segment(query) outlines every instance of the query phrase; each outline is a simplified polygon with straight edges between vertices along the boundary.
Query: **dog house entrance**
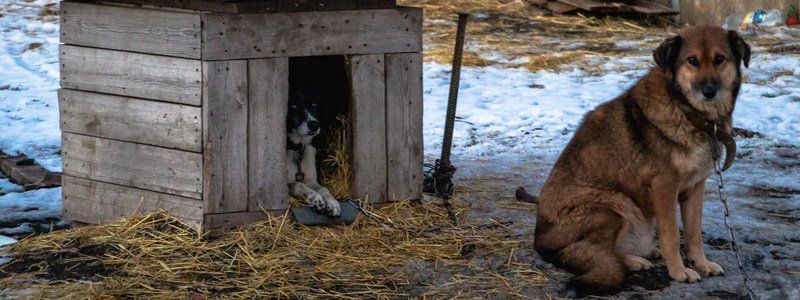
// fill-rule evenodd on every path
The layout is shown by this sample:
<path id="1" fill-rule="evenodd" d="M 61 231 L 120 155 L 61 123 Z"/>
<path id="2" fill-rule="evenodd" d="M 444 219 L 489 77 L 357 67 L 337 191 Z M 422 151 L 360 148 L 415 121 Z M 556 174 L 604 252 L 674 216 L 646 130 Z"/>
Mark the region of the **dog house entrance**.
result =
<path id="1" fill-rule="evenodd" d="M 313 57 L 294 57 L 289 59 L 289 78 L 290 104 L 295 95 L 302 94 L 305 98 L 315 102 L 318 106 L 316 117 L 320 123 L 320 134 L 315 137 L 312 145 L 317 149 L 316 162 L 319 183 L 329 189 L 333 196 L 339 199 L 350 197 L 350 145 L 348 129 L 349 98 L 350 92 L 346 58 L 342 56 L 317 56 Z"/>

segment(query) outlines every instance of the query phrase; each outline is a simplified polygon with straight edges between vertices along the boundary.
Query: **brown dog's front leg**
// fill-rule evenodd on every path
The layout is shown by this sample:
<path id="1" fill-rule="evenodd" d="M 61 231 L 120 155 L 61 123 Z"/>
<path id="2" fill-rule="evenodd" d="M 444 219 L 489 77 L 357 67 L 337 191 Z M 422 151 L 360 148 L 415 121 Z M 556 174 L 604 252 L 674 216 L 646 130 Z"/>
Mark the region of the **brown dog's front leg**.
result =
<path id="1" fill-rule="evenodd" d="M 716 275 L 720 275 L 724 273 L 723 269 L 716 263 L 708 261 L 704 253 L 702 246 L 702 204 L 705 181 L 701 181 L 686 192 L 685 196 L 680 203 L 681 207 L 681 212 L 684 229 L 684 242 L 686 246 L 688 257 L 692 262 L 692 268 L 703 276 Z"/>
<path id="2" fill-rule="evenodd" d="M 662 255 L 668 269 L 670 276 L 677 281 L 686 282 L 694 282 L 700 279 L 699 275 L 696 271 L 685 267 L 682 261 L 679 249 L 679 233 L 677 219 L 677 190 L 676 185 L 667 180 L 654 180 L 651 192 L 651 201 L 656 219 Z"/>

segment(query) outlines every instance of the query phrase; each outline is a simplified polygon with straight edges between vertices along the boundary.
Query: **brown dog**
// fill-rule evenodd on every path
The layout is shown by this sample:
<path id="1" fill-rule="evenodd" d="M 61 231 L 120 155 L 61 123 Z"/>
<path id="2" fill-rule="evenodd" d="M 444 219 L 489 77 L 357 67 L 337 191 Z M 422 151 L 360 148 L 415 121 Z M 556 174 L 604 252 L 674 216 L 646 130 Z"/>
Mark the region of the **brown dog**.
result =
<path id="1" fill-rule="evenodd" d="M 720 158 L 722 145 L 727 149 L 725 169 L 732 163 L 735 146 L 732 137 L 732 114 L 741 83 L 740 63 L 749 66 L 750 48 L 736 32 L 709 25 L 702 25 L 682 30 L 679 35 L 666 40 L 653 52 L 657 66 L 627 92 L 589 112 L 556 163 L 540 195 L 535 241 L 535 249 L 547 260 L 565 267 L 578 275 L 567 286 L 580 293 L 608 293 L 620 288 L 625 279 L 626 270 L 646 270 L 653 266 L 646 258 L 662 255 L 672 278 L 679 281 L 694 282 L 705 276 L 723 274 L 720 265 L 707 260 L 702 248 L 701 224 L 704 183 L 713 168 L 714 158 Z M 688 258 L 692 261 L 691 269 L 684 266 L 679 250 L 680 239 L 676 208 L 679 203 Z M 654 244 L 656 228 L 659 236 L 660 250 Z"/>

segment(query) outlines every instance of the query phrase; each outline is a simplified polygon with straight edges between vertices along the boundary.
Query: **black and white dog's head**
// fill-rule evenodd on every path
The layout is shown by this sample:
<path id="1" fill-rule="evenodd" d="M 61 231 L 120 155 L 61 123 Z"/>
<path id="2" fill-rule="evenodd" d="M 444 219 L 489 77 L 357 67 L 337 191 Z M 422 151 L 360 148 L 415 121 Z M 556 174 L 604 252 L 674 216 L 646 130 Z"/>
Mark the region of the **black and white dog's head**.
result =
<path id="1" fill-rule="evenodd" d="M 298 144 L 309 144 L 320 132 L 320 123 L 317 116 L 319 107 L 318 98 L 302 92 L 293 92 L 290 97 L 287 119 L 287 133 L 291 143 Z"/>

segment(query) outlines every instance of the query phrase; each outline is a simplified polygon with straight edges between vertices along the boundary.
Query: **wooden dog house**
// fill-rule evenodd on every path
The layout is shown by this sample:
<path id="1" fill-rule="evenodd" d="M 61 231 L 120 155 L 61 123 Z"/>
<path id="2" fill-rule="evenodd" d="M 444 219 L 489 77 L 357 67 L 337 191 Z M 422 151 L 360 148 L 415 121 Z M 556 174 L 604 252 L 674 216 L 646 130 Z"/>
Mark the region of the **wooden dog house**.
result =
<path id="1" fill-rule="evenodd" d="M 289 94 L 290 57 L 344 56 L 349 80 L 349 119 L 353 197 L 368 197 L 372 203 L 420 197 L 422 182 L 422 9 L 396 6 L 394 0 L 338 0 L 334 1 L 274 0 L 239 2 L 199 0 L 125 0 L 114 2 L 61 2 L 61 86 L 59 103 L 63 156 L 63 218 L 86 223 L 106 222 L 137 213 L 165 210 L 205 230 L 243 224 L 264 218 L 264 211 L 282 213 L 289 207 L 285 167 L 287 102 Z"/>

